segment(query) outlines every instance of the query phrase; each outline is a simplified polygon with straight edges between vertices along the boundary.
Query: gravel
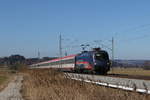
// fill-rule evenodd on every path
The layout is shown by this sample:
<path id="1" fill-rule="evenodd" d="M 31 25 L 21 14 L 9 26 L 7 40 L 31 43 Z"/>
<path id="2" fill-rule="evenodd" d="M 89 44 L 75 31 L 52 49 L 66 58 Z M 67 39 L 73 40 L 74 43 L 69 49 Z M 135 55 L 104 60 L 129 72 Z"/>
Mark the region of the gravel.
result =
<path id="1" fill-rule="evenodd" d="M 2 91 L 0 93 L 0 100 L 23 100 L 23 99 L 20 92 L 21 90 L 22 83 L 23 77 L 21 76 L 15 76 L 14 80 L 10 82 L 6 88 Z"/>
<path id="2" fill-rule="evenodd" d="M 143 80 L 135 79 L 121 78 L 111 77 L 105 76 L 91 75 L 81 74 L 77 74 L 67 73 L 68 76 L 72 78 L 76 78 L 80 79 L 78 78 L 86 80 L 88 80 L 86 79 L 91 80 L 97 82 L 107 83 L 109 84 L 121 86 L 125 86 L 131 88 L 141 89 L 150 90 L 150 80 Z"/>

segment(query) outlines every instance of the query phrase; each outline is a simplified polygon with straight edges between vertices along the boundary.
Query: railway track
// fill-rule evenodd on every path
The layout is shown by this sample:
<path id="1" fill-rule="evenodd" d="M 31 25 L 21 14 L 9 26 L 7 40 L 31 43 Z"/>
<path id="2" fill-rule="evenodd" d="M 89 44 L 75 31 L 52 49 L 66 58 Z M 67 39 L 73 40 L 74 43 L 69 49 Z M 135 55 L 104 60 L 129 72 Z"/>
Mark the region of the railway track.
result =
<path id="1" fill-rule="evenodd" d="M 150 80 L 147 80 L 150 78 L 146 78 L 143 76 L 140 77 L 136 76 L 120 75 L 114 75 L 110 74 L 107 76 L 96 75 L 80 74 L 70 73 L 66 73 L 64 74 L 68 77 L 66 78 L 70 78 L 72 79 L 86 82 L 91 83 L 93 83 L 99 85 L 113 88 L 117 88 L 130 91 L 137 91 L 135 92 L 150 94 Z"/>
<path id="2" fill-rule="evenodd" d="M 113 77 L 126 78 L 133 79 L 137 79 L 146 80 L 150 80 L 150 76 L 146 76 L 142 75 L 144 76 L 140 75 L 135 75 L 121 74 L 109 74 L 106 76 Z"/>
<path id="3" fill-rule="evenodd" d="M 83 75 L 81 74 L 88 75 L 101 76 L 115 77 L 118 78 L 116 77 L 121 78 L 135 79 L 146 80 L 150 80 L 150 76 L 139 75 L 135 75 L 121 74 L 114 74 L 100 75 L 93 74 L 85 73 L 74 73 L 70 72 L 73 74 L 78 74 Z M 69 71 L 68 73 L 70 73 Z"/>

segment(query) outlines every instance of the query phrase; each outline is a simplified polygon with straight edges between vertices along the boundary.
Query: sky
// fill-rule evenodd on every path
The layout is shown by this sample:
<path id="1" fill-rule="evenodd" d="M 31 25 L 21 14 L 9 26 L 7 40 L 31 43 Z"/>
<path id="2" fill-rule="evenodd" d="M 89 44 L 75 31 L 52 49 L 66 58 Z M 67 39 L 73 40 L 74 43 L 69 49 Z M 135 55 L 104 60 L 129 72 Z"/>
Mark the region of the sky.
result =
<path id="1" fill-rule="evenodd" d="M 0 0 L 0 57 L 9 56 L 13 54 L 18 54 L 22 55 L 26 57 L 37 57 L 39 50 L 41 57 L 48 56 L 59 56 L 59 34 L 63 35 L 62 36 L 62 43 L 63 55 L 66 51 L 68 54 L 75 54 L 81 51 L 80 44 L 91 44 L 87 49 L 98 46 L 101 46 L 101 48 L 109 52 L 111 58 L 111 50 L 107 48 L 111 48 L 111 40 L 114 36 L 114 49 L 115 59 L 150 59 L 150 45 L 149 47 L 150 39 L 150 0 Z"/>

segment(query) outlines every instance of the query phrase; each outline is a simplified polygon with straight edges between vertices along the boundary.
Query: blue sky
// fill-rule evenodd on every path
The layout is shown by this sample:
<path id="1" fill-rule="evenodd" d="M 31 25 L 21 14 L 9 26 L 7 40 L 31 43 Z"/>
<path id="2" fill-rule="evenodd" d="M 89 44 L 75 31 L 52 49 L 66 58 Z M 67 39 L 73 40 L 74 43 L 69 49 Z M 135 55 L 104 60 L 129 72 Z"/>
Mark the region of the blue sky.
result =
<path id="1" fill-rule="evenodd" d="M 111 47 L 110 41 L 113 36 L 115 39 L 115 58 L 120 59 L 150 59 L 150 45 L 149 47 L 150 39 L 150 0 L 0 0 L 0 57 L 7 56 L 14 54 L 20 54 L 26 57 L 37 57 L 37 53 L 39 48 L 42 57 L 45 56 L 58 56 L 58 38 L 60 31 L 63 38 L 63 52 L 67 51 L 69 55 L 80 52 L 81 48 L 78 46 L 81 44 L 87 43 L 91 45 L 91 47 L 101 44 L 92 42 L 96 40 L 101 40 L 104 45 Z M 102 48 L 106 50 L 111 54 L 110 50 L 104 47 Z"/>

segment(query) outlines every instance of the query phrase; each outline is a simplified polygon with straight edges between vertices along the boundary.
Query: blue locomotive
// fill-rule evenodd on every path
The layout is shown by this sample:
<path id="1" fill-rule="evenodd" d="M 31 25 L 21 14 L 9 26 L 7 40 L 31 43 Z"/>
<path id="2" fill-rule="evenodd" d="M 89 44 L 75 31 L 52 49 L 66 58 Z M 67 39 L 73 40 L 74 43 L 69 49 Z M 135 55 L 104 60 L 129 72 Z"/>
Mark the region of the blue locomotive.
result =
<path id="1" fill-rule="evenodd" d="M 86 71 L 94 73 L 102 74 L 106 74 L 110 69 L 110 63 L 108 53 L 105 51 L 99 49 L 101 48 L 95 48 L 91 51 L 85 51 L 80 54 L 78 54 L 75 58 L 75 63 L 76 61 L 75 66 L 75 71 L 83 72 Z"/>

